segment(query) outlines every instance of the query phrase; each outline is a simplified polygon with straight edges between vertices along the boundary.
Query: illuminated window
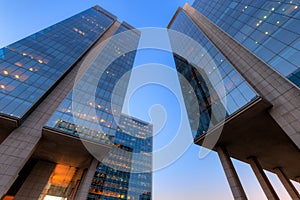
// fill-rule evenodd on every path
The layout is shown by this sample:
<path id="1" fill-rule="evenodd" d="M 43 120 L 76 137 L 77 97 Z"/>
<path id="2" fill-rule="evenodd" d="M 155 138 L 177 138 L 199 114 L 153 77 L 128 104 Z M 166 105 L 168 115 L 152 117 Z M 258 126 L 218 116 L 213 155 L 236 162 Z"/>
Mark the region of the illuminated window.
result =
<path id="1" fill-rule="evenodd" d="M 36 72 L 40 69 L 38 68 L 40 67 L 37 66 L 29 68 L 29 71 L 34 72 Z"/>
<path id="2" fill-rule="evenodd" d="M 65 198 L 61 197 L 54 196 L 48 195 L 46 195 L 43 200 L 65 200 Z"/>
<path id="3" fill-rule="evenodd" d="M 73 28 L 73 30 L 81 35 L 83 35 L 84 37 L 85 33 L 84 32 L 76 28 Z"/>
<path id="4" fill-rule="evenodd" d="M 14 196 L 6 196 L 2 199 L 5 200 L 13 200 L 14 198 Z"/>
<path id="5" fill-rule="evenodd" d="M 15 65 L 21 67 L 23 66 L 23 64 L 19 62 L 16 62 Z"/>

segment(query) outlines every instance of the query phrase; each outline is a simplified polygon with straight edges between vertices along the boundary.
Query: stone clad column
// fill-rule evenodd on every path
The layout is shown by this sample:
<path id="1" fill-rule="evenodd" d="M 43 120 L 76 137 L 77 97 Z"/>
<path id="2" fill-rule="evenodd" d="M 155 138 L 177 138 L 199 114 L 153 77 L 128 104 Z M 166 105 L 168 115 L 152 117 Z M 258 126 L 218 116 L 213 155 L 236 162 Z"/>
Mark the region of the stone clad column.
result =
<path id="1" fill-rule="evenodd" d="M 268 200 L 279 200 L 279 198 L 276 193 L 269 180 L 268 179 L 256 157 L 251 157 L 247 160 L 249 160 L 249 164 L 251 165 L 252 169 L 260 184 Z"/>
<path id="2" fill-rule="evenodd" d="M 238 176 L 236 171 L 226 149 L 223 147 L 217 147 L 217 152 L 218 154 L 225 173 L 232 192 L 233 196 L 235 200 L 246 200 L 247 198 L 245 193 Z"/>
<path id="3" fill-rule="evenodd" d="M 46 186 L 51 175 L 56 165 L 57 164 L 53 163 L 42 161 L 38 161 L 24 183 L 22 185 L 15 197 L 14 200 L 38 200 L 45 187 Z"/>
<path id="4" fill-rule="evenodd" d="M 93 159 L 88 170 L 87 170 L 85 174 L 83 174 L 83 177 L 81 181 L 78 189 L 75 195 L 75 196 L 74 200 L 80 200 L 87 199 L 88 194 L 91 183 L 95 173 L 95 170 L 98 164 L 98 161 L 95 159 Z"/>
<path id="5" fill-rule="evenodd" d="M 287 177 L 283 169 L 281 168 L 278 168 L 274 169 L 277 175 L 281 182 L 284 186 L 287 191 L 293 200 L 296 199 L 300 199 L 300 195 L 295 187 Z"/>

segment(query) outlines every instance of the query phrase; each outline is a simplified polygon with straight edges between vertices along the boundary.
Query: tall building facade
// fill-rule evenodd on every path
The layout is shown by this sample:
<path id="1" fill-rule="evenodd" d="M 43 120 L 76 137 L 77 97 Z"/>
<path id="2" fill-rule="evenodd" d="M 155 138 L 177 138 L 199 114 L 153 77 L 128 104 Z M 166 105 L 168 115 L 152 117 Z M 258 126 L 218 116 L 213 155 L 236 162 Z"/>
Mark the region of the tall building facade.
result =
<path id="1" fill-rule="evenodd" d="M 224 1 L 220 3 L 217 1 L 195 1 L 193 5 L 194 8 L 204 15 L 228 34 L 282 75 L 286 77 L 297 86 L 300 87 L 299 65 L 300 62 L 299 58 L 300 42 L 299 38 L 300 26 L 300 10 L 299 6 L 300 2 L 295 0 L 289 1 L 264 1 L 246 0 L 244 1 Z"/>
<path id="2" fill-rule="evenodd" d="M 5 47 L 0 50 L 0 95 L 1 100 L 0 119 L 1 130 L 0 150 L 1 154 L 0 185 L 0 198 L 7 199 L 99 199 L 137 199 L 146 193 L 151 200 L 152 178 L 152 125 L 121 113 L 123 102 L 135 56 L 141 33 L 125 22 L 118 22 L 117 17 L 97 5 L 80 13 L 30 36 Z M 111 39 L 120 34 L 125 34 L 116 40 Z M 117 83 L 126 74 L 121 85 Z"/>
<path id="3" fill-rule="evenodd" d="M 143 199 L 151 200 L 152 184 L 152 134 L 153 130 L 152 125 L 135 118 L 122 114 L 120 117 L 120 122 L 114 140 L 114 147 L 106 156 L 96 169 L 88 197 L 88 199 L 109 199 L 113 200 L 118 199 L 126 199 L 139 200 Z M 147 197 L 143 196 L 148 193 Z"/>
<path id="4" fill-rule="evenodd" d="M 191 126 L 195 144 L 210 148 L 209 144 L 215 144 L 213 149 L 218 153 L 233 194 L 234 199 L 247 199 L 246 195 L 230 158 L 232 157 L 250 164 L 265 194 L 268 199 L 279 199 L 263 170 L 264 169 L 276 173 L 292 199 L 299 199 L 299 193 L 289 179 L 299 182 L 300 172 L 299 154 L 300 142 L 300 102 L 299 79 L 298 75 L 300 62 L 297 57 L 300 52 L 299 47 L 299 1 L 258 1 L 254 0 L 234 1 L 212 1 L 196 0 L 192 6 L 187 4 L 182 8 L 178 9 L 168 26 L 169 29 L 183 33 L 199 43 L 201 50 L 185 47 L 188 49 L 187 58 L 174 54 L 177 71 L 183 75 L 192 87 L 195 97 L 185 90 L 182 82 L 182 90 Z M 199 124 L 194 124 L 193 112 L 200 112 Z M 171 47 L 176 49 L 176 38 L 170 34 Z M 222 81 L 216 82 L 210 81 L 217 75 L 221 77 Z M 220 111 L 225 113 L 223 119 L 219 117 Z M 223 87 L 225 92 L 217 92 Z M 212 69 L 207 73 L 206 68 Z"/>

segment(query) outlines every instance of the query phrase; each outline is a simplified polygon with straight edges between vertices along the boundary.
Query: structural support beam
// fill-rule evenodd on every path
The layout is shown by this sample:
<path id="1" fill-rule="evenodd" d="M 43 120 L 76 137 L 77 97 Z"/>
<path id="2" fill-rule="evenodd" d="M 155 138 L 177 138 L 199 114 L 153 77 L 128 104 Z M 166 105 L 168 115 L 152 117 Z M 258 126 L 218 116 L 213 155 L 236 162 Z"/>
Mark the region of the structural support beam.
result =
<path id="1" fill-rule="evenodd" d="M 268 200 L 279 200 L 279 198 L 276 193 L 269 180 L 268 179 L 256 157 L 251 157 L 247 160 L 249 160 L 249 164 L 251 165 L 252 169 L 260 184 Z"/>
<path id="2" fill-rule="evenodd" d="M 243 188 L 239 179 L 239 178 L 228 153 L 224 147 L 217 147 L 217 152 L 218 154 L 225 173 L 229 184 L 233 195 L 235 200 L 246 200 L 247 198 Z"/>
<path id="3" fill-rule="evenodd" d="M 286 174 L 282 168 L 276 168 L 274 169 L 277 175 L 281 182 L 284 186 L 287 191 L 293 200 L 296 199 L 300 199 L 300 195 L 295 187 L 292 183 L 288 178 Z"/>
<path id="4" fill-rule="evenodd" d="M 92 180 L 94 176 L 95 170 L 98 164 L 98 160 L 94 159 L 93 159 L 91 163 L 89 168 L 88 169 L 83 175 L 83 177 L 81 181 L 78 189 L 75 195 L 75 196 L 74 200 L 78 200 L 87 199 L 88 194 L 90 186 L 92 182 Z"/>

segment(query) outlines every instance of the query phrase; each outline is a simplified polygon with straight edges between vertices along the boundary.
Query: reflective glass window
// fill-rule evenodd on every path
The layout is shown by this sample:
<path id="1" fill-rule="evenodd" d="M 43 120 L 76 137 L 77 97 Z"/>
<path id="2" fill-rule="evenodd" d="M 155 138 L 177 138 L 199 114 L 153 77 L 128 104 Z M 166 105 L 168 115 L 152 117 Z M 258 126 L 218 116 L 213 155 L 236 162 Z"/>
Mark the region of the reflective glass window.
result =
<path id="1" fill-rule="evenodd" d="M 213 126 L 220 122 L 217 115 L 214 116 L 211 109 L 211 102 L 214 102 L 219 105 L 218 109 L 225 109 L 227 117 L 238 111 L 242 107 L 257 97 L 256 93 L 254 91 L 234 68 L 214 46 L 183 11 L 180 11 L 171 26 L 170 29 L 181 32 L 192 38 L 194 40 L 198 42 L 202 47 L 201 52 L 195 50 L 189 51 L 189 56 L 194 56 L 193 63 L 192 63 L 178 55 L 174 54 L 174 57 L 177 70 L 179 72 L 189 81 L 196 95 L 200 110 L 200 124 L 198 130 L 191 130 L 195 137 L 200 136 L 208 130 L 210 124 L 211 122 Z M 188 117 L 192 116 L 195 111 L 194 104 L 194 99 L 191 99 L 191 95 L 185 93 L 183 88 L 183 94 L 187 108 Z M 214 97 L 219 96 L 213 92 L 222 86 L 223 84 L 227 95 L 217 98 Z M 206 80 L 208 80 L 216 75 L 217 70 L 221 76 L 222 81 L 217 83 L 212 83 Z M 170 34 L 170 39 L 172 48 L 176 48 L 177 41 L 172 41 L 172 34 Z M 216 70 L 213 72 L 205 74 L 204 71 L 211 68 Z M 203 106 L 203 102 L 206 102 L 204 108 Z M 187 44 L 182 44 L 182 48 Z M 199 71 L 203 71 L 204 72 L 200 74 Z M 222 104 L 227 101 L 226 105 Z"/>
<path id="2" fill-rule="evenodd" d="M 228 0 L 220 1 L 214 1 L 197 0 L 193 3 L 193 7 L 208 18 L 247 48 L 252 51 L 265 62 L 284 76 L 293 78 L 290 80 L 300 87 L 298 77 L 295 75 L 300 68 L 300 64 L 298 60 L 291 61 L 289 57 L 284 57 L 288 54 L 281 54 L 280 52 L 290 48 L 292 43 L 296 44 L 295 42 L 300 36 L 300 8 L 299 1 L 286 1 L 280 0 L 276 1 L 268 0 L 264 1 L 256 0 L 233 1 Z M 272 54 L 268 51 L 272 51 L 277 56 L 282 57 L 277 61 L 272 60 Z M 211 2 L 216 3 L 220 9 L 213 9 Z M 244 24 L 237 30 L 237 24 Z M 295 49 L 299 52 L 299 47 Z M 286 59 L 291 62 L 286 63 Z M 208 8 L 210 12 L 206 12 Z M 259 45 L 261 49 L 257 49 Z"/>
<path id="3" fill-rule="evenodd" d="M 39 101 L 42 97 L 54 84 L 88 49 L 104 32 L 109 26 L 113 23 L 114 19 L 97 10 L 93 7 L 72 17 L 44 29 L 32 35 L 5 47 L 0 50 L 0 93 L 5 94 L 1 97 L 0 102 L 6 102 L 8 98 L 13 101 L 4 109 L 0 110 L 1 114 L 22 118 L 29 109 Z"/>

